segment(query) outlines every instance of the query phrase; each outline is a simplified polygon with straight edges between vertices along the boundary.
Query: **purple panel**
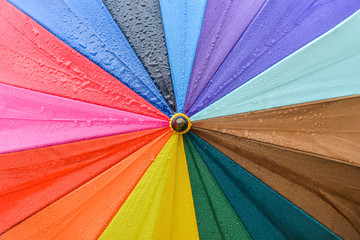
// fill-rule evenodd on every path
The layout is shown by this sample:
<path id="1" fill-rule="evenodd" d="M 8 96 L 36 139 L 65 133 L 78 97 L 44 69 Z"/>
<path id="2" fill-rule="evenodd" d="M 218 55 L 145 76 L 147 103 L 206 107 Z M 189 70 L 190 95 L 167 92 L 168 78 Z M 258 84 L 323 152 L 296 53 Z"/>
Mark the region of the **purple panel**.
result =
<path id="1" fill-rule="evenodd" d="M 210 80 L 214 75 L 219 67 L 246 29 L 260 9 L 266 0 L 240 0 L 236 1 L 230 0 L 208 0 L 200 36 L 195 57 L 186 99 L 183 111 L 186 113 L 194 103 Z"/>
<path id="2" fill-rule="evenodd" d="M 360 8 L 360 0 L 303 0 L 299 1 L 279 0 L 268 0 L 230 53 L 194 104 L 188 113 L 189 117 L 217 100 L 251 79 L 271 66 L 329 30 L 345 19 Z"/>

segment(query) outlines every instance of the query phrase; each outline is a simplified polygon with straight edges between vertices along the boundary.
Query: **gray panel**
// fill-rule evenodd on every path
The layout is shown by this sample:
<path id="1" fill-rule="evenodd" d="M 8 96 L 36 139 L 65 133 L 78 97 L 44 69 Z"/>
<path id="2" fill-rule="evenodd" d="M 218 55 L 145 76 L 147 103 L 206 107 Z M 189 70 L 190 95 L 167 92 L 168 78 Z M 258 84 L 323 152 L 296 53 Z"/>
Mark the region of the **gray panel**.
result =
<path id="1" fill-rule="evenodd" d="M 118 25 L 126 37 L 156 85 L 172 109 L 176 112 L 175 96 L 172 83 L 171 76 L 164 32 L 159 3 L 158 0 L 102 0 L 112 15 Z"/>

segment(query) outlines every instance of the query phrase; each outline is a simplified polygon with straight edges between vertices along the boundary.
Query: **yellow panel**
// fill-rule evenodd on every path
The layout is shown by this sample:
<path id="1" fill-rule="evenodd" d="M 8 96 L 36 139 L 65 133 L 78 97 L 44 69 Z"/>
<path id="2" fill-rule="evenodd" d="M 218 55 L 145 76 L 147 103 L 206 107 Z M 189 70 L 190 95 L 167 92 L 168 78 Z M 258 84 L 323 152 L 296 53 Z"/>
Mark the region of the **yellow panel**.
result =
<path id="1" fill-rule="evenodd" d="M 195 239 L 199 239 L 196 219 L 190 182 L 186 160 L 182 136 L 179 136 L 179 140 L 177 141 L 176 154 L 171 160 L 169 172 L 167 176 L 165 189 L 163 197 L 156 229 L 154 236 L 154 239 L 184 239 L 188 240 Z"/>
<path id="2" fill-rule="evenodd" d="M 128 240 L 135 239 L 151 239 L 155 231 L 157 221 L 161 205 L 162 198 L 166 183 L 166 181 L 169 170 L 170 163 L 176 154 L 176 149 L 179 136 L 174 133 L 139 182 L 124 204 L 100 237 L 99 239 L 104 240 L 124 239 Z"/>
<path id="3" fill-rule="evenodd" d="M 100 237 L 101 240 L 127 239 L 125 240 L 140 239 L 199 239 L 191 189 L 184 149 L 182 136 L 174 133 L 132 192 L 122 207 Z"/>

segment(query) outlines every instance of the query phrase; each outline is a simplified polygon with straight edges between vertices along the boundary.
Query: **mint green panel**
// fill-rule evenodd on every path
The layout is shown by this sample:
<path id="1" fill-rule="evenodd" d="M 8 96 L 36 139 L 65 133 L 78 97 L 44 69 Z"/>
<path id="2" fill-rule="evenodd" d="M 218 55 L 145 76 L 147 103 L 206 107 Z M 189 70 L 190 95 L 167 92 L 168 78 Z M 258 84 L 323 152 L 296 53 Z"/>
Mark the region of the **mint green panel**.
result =
<path id="1" fill-rule="evenodd" d="M 265 109 L 314 101 L 350 95 L 360 94 L 360 10 L 359 10 L 336 27 L 283 60 L 216 102 L 198 113 L 191 118 L 192 121 L 209 118 Z"/>

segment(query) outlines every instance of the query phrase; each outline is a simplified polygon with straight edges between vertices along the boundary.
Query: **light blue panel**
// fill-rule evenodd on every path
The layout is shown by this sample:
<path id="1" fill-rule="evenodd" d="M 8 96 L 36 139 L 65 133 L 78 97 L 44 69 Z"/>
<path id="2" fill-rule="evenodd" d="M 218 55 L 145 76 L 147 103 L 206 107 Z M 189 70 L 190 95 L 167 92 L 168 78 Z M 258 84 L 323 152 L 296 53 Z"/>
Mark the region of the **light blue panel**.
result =
<path id="1" fill-rule="evenodd" d="M 10 0 L 9 2 L 31 17 L 41 25 L 47 29 L 64 42 L 98 65 L 159 109 L 169 116 L 174 114 L 160 93 L 123 34 L 104 5 L 101 0 L 58 0 L 54 1 L 46 0 Z"/>
<path id="2" fill-rule="evenodd" d="M 359 10 L 336 27 L 275 65 L 203 110 L 191 117 L 191 121 L 265 109 L 314 101 L 356 94 L 360 94 L 360 10 Z"/>
<path id="3" fill-rule="evenodd" d="M 189 0 L 182 1 L 166 0 L 159 0 L 163 21 L 167 46 L 171 71 L 178 112 L 182 112 L 183 107 L 186 95 L 197 45 L 200 33 L 207 0 L 195 0 L 197 1 Z"/>

